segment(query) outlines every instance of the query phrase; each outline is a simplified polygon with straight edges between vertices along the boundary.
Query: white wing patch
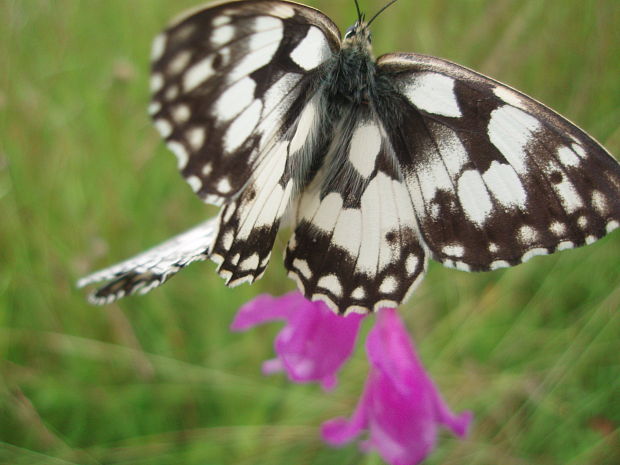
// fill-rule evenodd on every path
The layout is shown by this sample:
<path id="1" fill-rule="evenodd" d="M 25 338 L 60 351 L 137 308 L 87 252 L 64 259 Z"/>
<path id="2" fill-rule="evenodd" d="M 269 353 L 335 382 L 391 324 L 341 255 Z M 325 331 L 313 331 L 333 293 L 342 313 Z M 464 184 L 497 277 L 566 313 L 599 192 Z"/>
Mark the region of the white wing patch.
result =
<path id="1" fill-rule="evenodd" d="M 362 177 L 368 178 L 375 168 L 375 162 L 381 148 L 381 133 L 376 124 L 370 123 L 359 125 L 355 130 L 351 139 L 351 143 L 349 153 L 349 161 Z"/>
<path id="2" fill-rule="evenodd" d="M 521 110 L 511 106 L 504 106 L 495 110 L 491 113 L 491 117 L 488 128 L 488 133 L 489 139 L 499 150 L 516 171 L 519 175 L 527 175 L 528 166 L 527 163 L 527 145 L 536 139 L 535 133 L 542 127 L 537 119 Z"/>
<path id="3" fill-rule="evenodd" d="M 303 69 L 307 71 L 313 70 L 328 59 L 330 55 L 327 51 L 329 50 L 328 44 L 324 35 L 317 27 L 311 26 L 303 40 L 297 46 L 290 55 L 291 59 L 299 66 Z"/>
<path id="4" fill-rule="evenodd" d="M 452 78 L 441 74 L 429 72 L 415 74 L 402 92 L 414 106 L 429 113 L 451 117 L 458 117 L 462 116 L 454 90 L 455 80 Z"/>
<path id="5" fill-rule="evenodd" d="M 524 209 L 526 206 L 527 194 L 525 188 L 521 182 L 519 177 L 514 169 L 511 165 L 503 164 L 497 161 L 493 161 L 488 169 L 482 175 L 483 180 L 488 189 L 495 199 L 503 206 L 509 208 L 520 208 Z"/>

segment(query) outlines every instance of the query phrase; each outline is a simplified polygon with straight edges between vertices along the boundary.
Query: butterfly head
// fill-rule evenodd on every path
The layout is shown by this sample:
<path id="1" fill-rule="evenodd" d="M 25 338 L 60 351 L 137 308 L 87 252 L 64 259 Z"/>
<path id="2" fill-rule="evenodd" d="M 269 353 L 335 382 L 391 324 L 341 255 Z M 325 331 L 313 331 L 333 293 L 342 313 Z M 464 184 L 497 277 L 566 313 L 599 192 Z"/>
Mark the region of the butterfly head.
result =
<path id="1" fill-rule="evenodd" d="M 363 14 L 362 17 L 353 25 L 346 30 L 343 40 L 343 47 L 366 49 L 370 52 L 371 44 L 371 33 L 367 23 L 363 21 Z"/>
<path id="2" fill-rule="evenodd" d="M 355 0 L 358 18 L 354 25 L 353 25 L 346 30 L 343 40 L 343 47 L 364 49 L 371 53 L 371 42 L 372 38 L 370 30 L 370 25 L 384 10 L 397 1 L 398 0 L 391 0 L 383 7 L 367 22 L 365 20 L 365 14 L 361 12 L 357 0 Z"/>

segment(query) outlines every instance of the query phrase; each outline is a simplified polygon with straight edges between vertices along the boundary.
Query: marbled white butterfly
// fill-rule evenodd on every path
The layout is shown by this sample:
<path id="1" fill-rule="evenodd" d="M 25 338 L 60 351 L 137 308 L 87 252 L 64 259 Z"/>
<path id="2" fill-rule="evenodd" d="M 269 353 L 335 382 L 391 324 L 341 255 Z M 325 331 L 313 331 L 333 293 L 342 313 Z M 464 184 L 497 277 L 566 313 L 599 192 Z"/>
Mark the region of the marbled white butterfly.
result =
<path id="1" fill-rule="evenodd" d="M 370 24 L 361 13 L 342 38 L 336 25 L 318 9 L 280 0 L 244 0 L 213 5 L 181 17 L 155 39 L 152 51 L 151 114 L 187 182 L 203 201 L 222 206 L 219 217 L 125 262 L 82 279 L 79 285 L 112 280 L 90 297 L 94 303 L 105 303 L 132 293 L 146 293 L 193 261 L 211 258 L 229 286 L 255 281 L 264 273 L 277 233 L 287 219 L 294 230 L 286 248 L 285 265 L 303 293 L 313 300 L 322 299 L 338 313 L 374 311 L 382 306 L 395 306 L 405 300 L 421 280 L 429 258 L 460 270 L 483 271 L 516 265 L 533 257 L 591 243 L 620 226 L 620 166 L 605 149 L 579 128 L 541 104 L 510 87 L 444 59 L 410 53 L 394 53 L 372 58 Z"/>

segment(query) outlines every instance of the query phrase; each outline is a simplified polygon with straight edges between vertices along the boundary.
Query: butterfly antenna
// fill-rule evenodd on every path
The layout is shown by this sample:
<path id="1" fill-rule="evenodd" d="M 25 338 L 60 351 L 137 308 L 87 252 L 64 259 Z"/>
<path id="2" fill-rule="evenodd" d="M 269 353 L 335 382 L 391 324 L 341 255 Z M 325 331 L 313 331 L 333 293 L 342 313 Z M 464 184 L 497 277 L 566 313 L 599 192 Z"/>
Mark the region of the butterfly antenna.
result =
<path id="1" fill-rule="evenodd" d="M 362 20 L 362 14 L 359 7 L 358 0 L 354 0 L 357 12 L 358 18 L 358 22 L 361 22 Z"/>
<path id="2" fill-rule="evenodd" d="M 368 21 L 367 26 L 370 26 L 371 23 L 385 10 L 390 6 L 396 2 L 398 0 L 392 0 L 384 6 Z M 356 0 L 356 4 L 357 4 L 357 0 Z"/>

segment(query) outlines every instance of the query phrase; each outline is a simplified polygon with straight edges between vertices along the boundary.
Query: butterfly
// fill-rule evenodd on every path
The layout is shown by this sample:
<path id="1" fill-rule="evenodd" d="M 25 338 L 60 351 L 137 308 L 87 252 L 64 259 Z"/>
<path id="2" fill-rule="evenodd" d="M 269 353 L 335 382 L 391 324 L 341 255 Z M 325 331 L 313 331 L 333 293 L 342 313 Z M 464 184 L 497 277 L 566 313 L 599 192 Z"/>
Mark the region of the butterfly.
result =
<path id="1" fill-rule="evenodd" d="M 244 0 L 211 5 L 180 17 L 155 39 L 152 50 L 151 103 L 149 109 L 155 126 L 176 158 L 181 175 L 204 202 L 221 206 L 219 216 L 132 259 L 81 279 L 78 285 L 110 281 L 91 295 L 91 302 L 102 304 L 133 293 L 147 293 L 193 261 L 212 259 L 229 286 L 258 280 L 265 272 L 278 231 L 288 224 L 293 229 L 283 258 L 287 270 L 307 299 L 325 301 L 336 313 L 370 312 L 382 307 L 394 307 L 406 300 L 423 278 L 429 258 L 462 271 L 485 271 L 517 265 L 531 258 L 592 243 L 620 226 L 620 165 L 595 139 L 544 105 L 499 82 L 447 60 L 413 53 L 388 53 L 375 59 L 372 54 L 370 25 L 381 11 L 367 22 L 356 1 L 358 19 L 342 36 L 334 23 L 320 11 L 300 4 L 277 0 Z"/>

